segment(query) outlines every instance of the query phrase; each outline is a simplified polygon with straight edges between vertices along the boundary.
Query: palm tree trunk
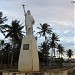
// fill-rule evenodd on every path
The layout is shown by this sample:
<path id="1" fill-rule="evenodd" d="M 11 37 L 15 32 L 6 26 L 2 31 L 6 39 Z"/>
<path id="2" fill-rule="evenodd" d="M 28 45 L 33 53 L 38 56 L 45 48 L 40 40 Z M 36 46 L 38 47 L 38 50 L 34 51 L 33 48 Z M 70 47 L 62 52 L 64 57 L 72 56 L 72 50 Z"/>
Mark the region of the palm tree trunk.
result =
<path id="1" fill-rule="evenodd" d="M 48 62 L 48 52 L 47 55 L 47 67 L 49 63 Z"/>
<path id="2" fill-rule="evenodd" d="M 60 52 L 58 50 L 59 56 L 60 59 Z"/>
<path id="3" fill-rule="evenodd" d="M 10 68 L 12 68 L 13 64 L 13 49 L 12 52 L 11 63 Z"/>
<path id="4" fill-rule="evenodd" d="M 13 56 L 14 44 L 14 38 L 12 38 L 13 46 L 12 52 L 11 63 L 10 68 L 12 68 L 13 64 Z"/>
<path id="5" fill-rule="evenodd" d="M 1 68 L 2 70 L 2 66 L 3 60 L 2 62 L 3 58 L 3 54 L 2 52 L 1 64 Z"/>
<path id="6" fill-rule="evenodd" d="M 53 56 L 55 57 L 55 48 L 53 48 L 53 53 L 54 55 Z"/>
<path id="7" fill-rule="evenodd" d="M 8 68 L 9 66 L 9 51 L 8 53 Z"/>
<path id="8" fill-rule="evenodd" d="M 1 70 L 2 68 L 2 58 L 1 60 Z"/>
<path id="9" fill-rule="evenodd" d="M 51 53 L 51 57 L 53 57 L 53 49 L 52 47 Z"/>
<path id="10" fill-rule="evenodd" d="M 46 35 L 45 37 L 45 43 L 46 41 Z"/>
<path id="11" fill-rule="evenodd" d="M 59 59 L 60 57 L 60 51 L 59 53 Z"/>

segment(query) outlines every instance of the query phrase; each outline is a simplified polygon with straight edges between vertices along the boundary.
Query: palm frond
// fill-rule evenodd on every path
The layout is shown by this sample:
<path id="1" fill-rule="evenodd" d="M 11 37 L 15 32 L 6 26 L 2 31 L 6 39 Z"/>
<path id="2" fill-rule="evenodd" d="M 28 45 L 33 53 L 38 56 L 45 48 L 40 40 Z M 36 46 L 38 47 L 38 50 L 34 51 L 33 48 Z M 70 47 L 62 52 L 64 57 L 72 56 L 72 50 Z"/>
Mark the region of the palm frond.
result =
<path id="1" fill-rule="evenodd" d="M 3 32 L 0 28 L 1 33 L 5 36 L 4 30 Z"/>
<path id="2" fill-rule="evenodd" d="M 37 28 L 41 30 L 43 29 L 39 27 L 38 27 Z"/>
<path id="3" fill-rule="evenodd" d="M 19 30 L 21 30 L 25 27 L 23 26 L 18 29 Z"/>
<path id="4" fill-rule="evenodd" d="M 11 30 L 5 37 L 6 38 L 10 36 L 12 32 Z"/>

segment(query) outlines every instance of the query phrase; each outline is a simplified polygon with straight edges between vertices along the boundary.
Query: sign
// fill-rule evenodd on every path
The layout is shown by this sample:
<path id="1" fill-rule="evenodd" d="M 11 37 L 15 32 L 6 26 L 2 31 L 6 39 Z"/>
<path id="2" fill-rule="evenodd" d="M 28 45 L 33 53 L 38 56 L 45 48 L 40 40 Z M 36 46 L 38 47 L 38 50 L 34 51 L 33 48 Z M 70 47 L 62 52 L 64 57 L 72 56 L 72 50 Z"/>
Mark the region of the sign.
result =
<path id="1" fill-rule="evenodd" d="M 23 50 L 29 50 L 29 44 L 23 44 Z"/>

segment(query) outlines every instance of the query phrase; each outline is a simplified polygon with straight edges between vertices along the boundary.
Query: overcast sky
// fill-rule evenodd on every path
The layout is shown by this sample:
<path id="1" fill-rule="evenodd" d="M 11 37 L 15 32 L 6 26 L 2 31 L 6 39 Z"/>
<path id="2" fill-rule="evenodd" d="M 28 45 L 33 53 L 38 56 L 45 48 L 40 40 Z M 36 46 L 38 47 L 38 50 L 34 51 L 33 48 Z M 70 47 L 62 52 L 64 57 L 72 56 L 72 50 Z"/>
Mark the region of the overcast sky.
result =
<path id="1" fill-rule="evenodd" d="M 53 29 L 54 32 L 58 34 L 60 39 L 60 43 L 66 48 L 64 49 L 68 49 L 70 48 L 74 50 L 75 46 L 74 42 L 75 43 L 74 39 L 75 39 L 74 35 L 75 37 L 74 30 L 74 4 L 70 2 L 72 1 L 70 0 L 0 0 L 0 11 L 2 11 L 5 17 L 6 15 L 8 19 L 8 23 L 10 24 L 12 20 L 17 19 L 21 21 L 22 24 L 24 21 L 24 15 L 23 11 L 22 4 L 25 4 L 25 8 L 26 10 L 30 10 L 33 17 L 34 17 L 35 21 L 34 30 L 37 31 L 35 28 L 39 26 L 39 23 L 43 23 L 41 24 L 45 23 L 49 24 Z M 42 39 L 39 39 L 40 42 Z"/>

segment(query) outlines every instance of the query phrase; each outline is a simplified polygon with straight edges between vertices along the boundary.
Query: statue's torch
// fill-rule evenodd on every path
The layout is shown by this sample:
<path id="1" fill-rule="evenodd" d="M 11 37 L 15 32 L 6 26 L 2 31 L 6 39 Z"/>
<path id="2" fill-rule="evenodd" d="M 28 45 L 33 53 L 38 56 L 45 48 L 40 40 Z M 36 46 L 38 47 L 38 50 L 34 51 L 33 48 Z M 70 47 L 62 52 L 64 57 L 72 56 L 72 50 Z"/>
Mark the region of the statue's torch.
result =
<path id="1" fill-rule="evenodd" d="M 24 14 L 24 16 L 26 12 L 25 11 L 25 5 L 21 5 L 23 6 Z"/>

